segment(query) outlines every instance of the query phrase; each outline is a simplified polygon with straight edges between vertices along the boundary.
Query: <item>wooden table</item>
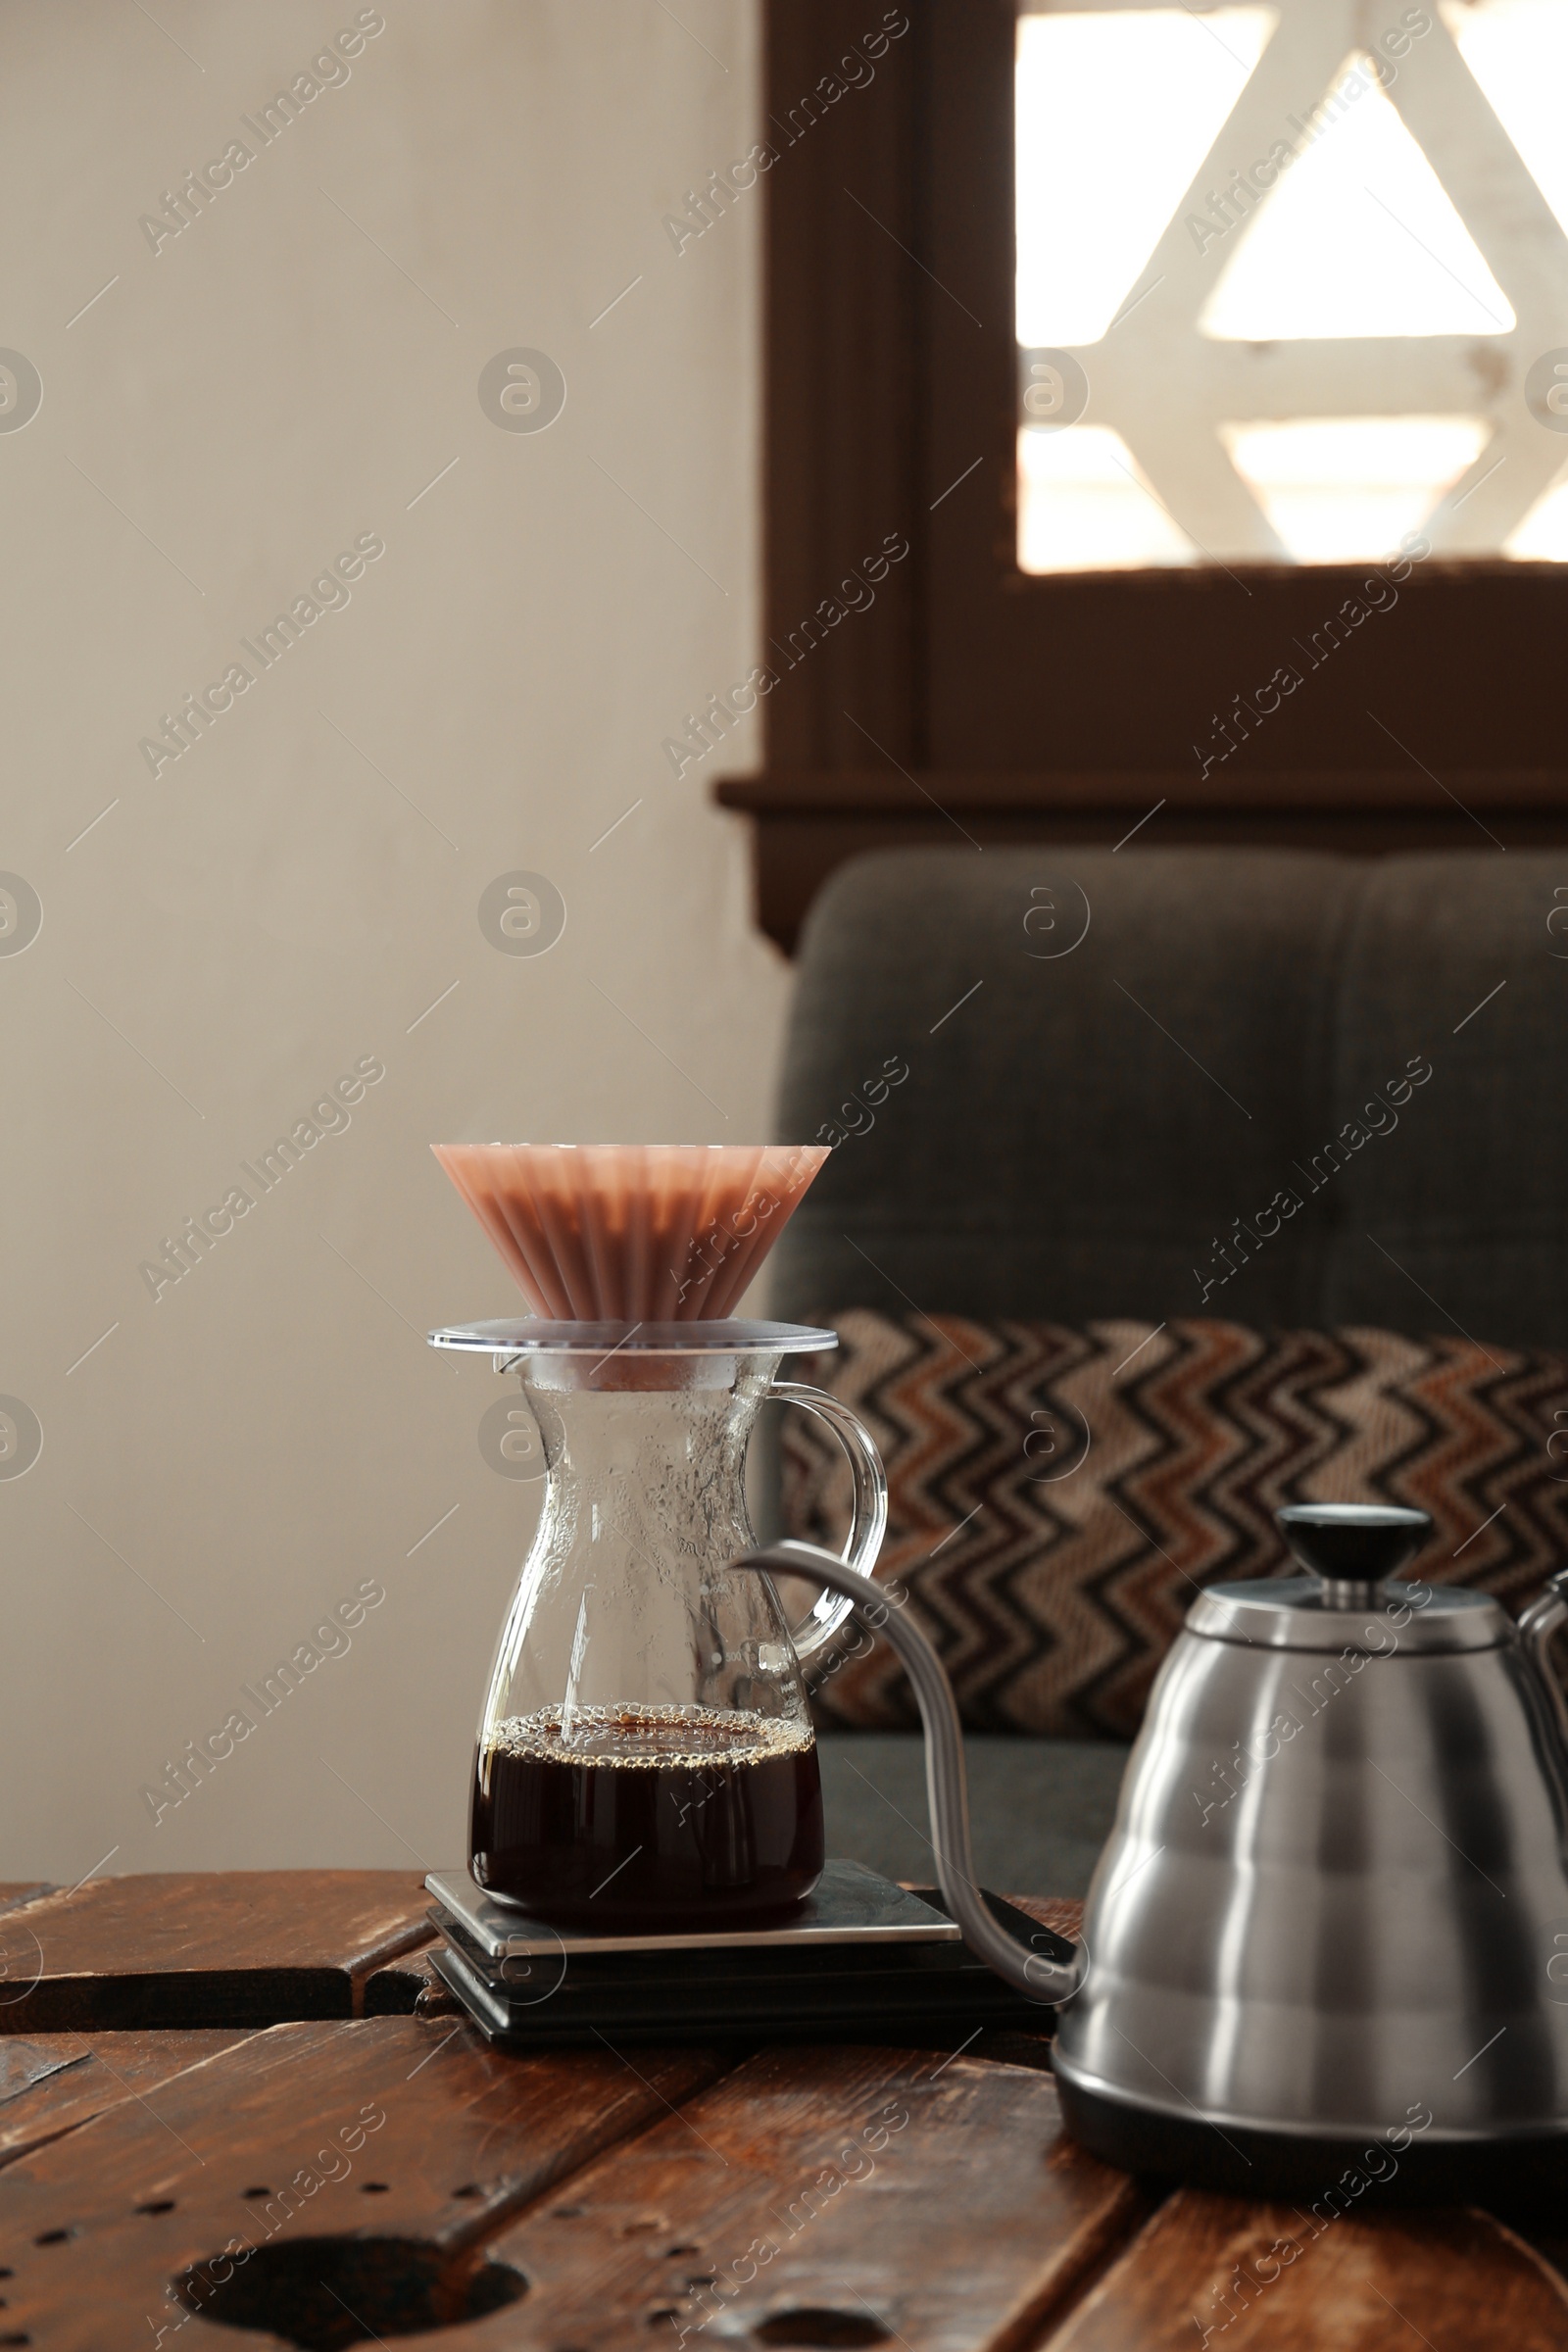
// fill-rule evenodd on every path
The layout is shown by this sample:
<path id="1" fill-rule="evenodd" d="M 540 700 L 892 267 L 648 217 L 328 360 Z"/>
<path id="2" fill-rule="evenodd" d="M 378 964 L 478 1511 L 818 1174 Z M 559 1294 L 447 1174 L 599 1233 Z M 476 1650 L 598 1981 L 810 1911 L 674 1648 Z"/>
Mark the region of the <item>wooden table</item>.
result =
<path id="1" fill-rule="evenodd" d="M 612 2348 L 903 2345 L 906 2352 L 1136 2352 L 1332 2347 L 1334 2352 L 1568 2352 L 1565 2248 L 1482 2211 L 1352 2211 L 1323 2228 L 1298 2212 L 1136 2182 L 1087 2156 L 1063 2136 L 1044 2035 L 985 2033 L 958 2050 L 870 2046 L 619 2048 L 517 2058 L 492 2052 L 427 1970 L 426 1895 L 414 1875 L 367 1872 L 132 1878 L 92 1882 L 70 1892 L 0 1886 L 0 2346 L 231 2348 L 239 2341 L 334 2346 L 438 2328 L 440 2344 L 612 2352 Z M 1070 1928 L 1074 1906 L 1022 1901 L 1037 1918 Z"/>

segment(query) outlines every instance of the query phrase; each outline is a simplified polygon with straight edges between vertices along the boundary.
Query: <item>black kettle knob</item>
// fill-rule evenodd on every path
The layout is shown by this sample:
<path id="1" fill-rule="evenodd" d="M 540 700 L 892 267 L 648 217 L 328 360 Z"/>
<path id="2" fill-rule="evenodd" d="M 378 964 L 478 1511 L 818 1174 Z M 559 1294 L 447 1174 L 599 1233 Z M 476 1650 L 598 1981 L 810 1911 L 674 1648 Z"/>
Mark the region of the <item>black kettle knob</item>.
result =
<path id="1" fill-rule="evenodd" d="M 1297 1560 L 1323 1580 L 1325 1605 L 1354 1609 L 1374 1603 L 1379 1588 L 1414 1558 L 1432 1530 L 1433 1521 L 1425 1511 L 1385 1504 L 1298 1503 L 1283 1507 L 1274 1514 Z"/>

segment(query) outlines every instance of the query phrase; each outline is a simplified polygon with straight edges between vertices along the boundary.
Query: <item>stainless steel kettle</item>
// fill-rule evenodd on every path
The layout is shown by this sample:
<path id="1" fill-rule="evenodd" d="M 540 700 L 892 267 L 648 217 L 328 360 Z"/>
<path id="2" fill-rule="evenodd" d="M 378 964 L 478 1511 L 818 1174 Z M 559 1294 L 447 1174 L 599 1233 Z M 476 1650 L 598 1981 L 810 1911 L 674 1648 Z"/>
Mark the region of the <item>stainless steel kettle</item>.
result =
<path id="1" fill-rule="evenodd" d="M 785 1543 L 748 1556 L 747 1566 L 816 1576 L 888 1638 L 910 1676 L 925 1726 L 933 1846 L 943 1892 L 970 1946 L 1008 1982 L 1059 2011 L 1053 2064 L 1070 2130 L 1112 2163 L 1251 2194 L 1313 2191 L 1352 2169 L 1408 2189 L 1473 2193 L 1478 2157 L 1491 2193 L 1506 2165 L 1528 2183 L 1568 2163 L 1568 1718 L 1544 1650 L 1568 1612 L 1568 1570 L 1554 1577 L 1517 1625 L 1490 1595 L 1394 1580 L 1431 1530 L 1426 1514 L 1379 1506 L 1297 1504 L 1277 1514 L 1304 1576 L 1213 1588 L 1200 1594 L 1157 1677 L 1124 1778 L 1115 1827 L 1096 1870 L 1077 1949 L 1042 1933 L 1029 1952 L 992 1920 L 974 1884 L 960 1734 L 951 1690 L 935 1652 L 907 1617 L 812 1545 Z"/>

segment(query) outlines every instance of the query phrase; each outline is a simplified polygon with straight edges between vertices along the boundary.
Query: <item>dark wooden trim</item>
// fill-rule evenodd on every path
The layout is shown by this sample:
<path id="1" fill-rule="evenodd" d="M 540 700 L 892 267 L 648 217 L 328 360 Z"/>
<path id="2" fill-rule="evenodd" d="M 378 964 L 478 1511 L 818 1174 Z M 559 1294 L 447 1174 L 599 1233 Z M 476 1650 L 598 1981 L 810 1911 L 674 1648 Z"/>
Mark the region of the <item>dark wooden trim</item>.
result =
<path id="1" fill-rule="evenodd" d="M 856 70 L 875 77 L 846 91 L 812 122 L 807 101 L 884 14 L 877 0 L 794 0 L 768 7 L 765 42 L 766 133 L 776 157 L 765 177 L 765 631 L 761 654 L 782 675 L 766 709 L 770 752 L 794 765 L 835 767 L 867 758 L 864 729 L 898 759 L 921 757 L 916 635 L 921 553 L 912 486 L 918 474 L 918 272 L 905 251 L 916 242 L 919 22 Z M 896 532 L 912 550 L 874 589 L 876 604 L 791 667 L 789 638 L 850 573 Z"/>
<path id="2" fill-rule="evenodd" d="M 1117 814 L 1150 810 L 1163 800 L 1175 815 L 1235 813 L 1269 817 L 1311 813 L 1348 824 L 1363 816 L 1453 817 L 1479 831 L 1463 812 L 1544 816 L 1568 834 L 1568 769 L 1446 771 L 1443 785 L 1419 769 L 1216 773 L 1210 781 L 1196 781 L 1191 772 L 1085 770 L 1074 773 L 998 770 L 774 769 L 760 775 L 719 779 L 713 793 L 719 805 L 747 812 L 881 816 L 919 812 L 922 799 L 934 804 L 926 812 L 940 822 L 942 809 L 1003 817 Z"/>
<path id="3" fill-rule="evenodd" d="M 852 857 L 895 847 L 936 847 L 959 851 L 1034 843 L 1116 846 L 1133 834 L 1139 850 L 1185 845 L 1253 845 L 1373 855 L 1427 849 L 1479 850 L 1568 845 L 1568 774 L 1562 771 L 1456 772 L 1446 779 L 1446 792 L 1421 771 L 1242 774 L 1201 786 L 1189 773 L 1095 772 L 1072 774 L 863 770 L 777 772 L 717 782 L 715 800 L 755 820 L 756 919 L 787 954 L 793 953 L 807 910 L 827 876 Z"/>

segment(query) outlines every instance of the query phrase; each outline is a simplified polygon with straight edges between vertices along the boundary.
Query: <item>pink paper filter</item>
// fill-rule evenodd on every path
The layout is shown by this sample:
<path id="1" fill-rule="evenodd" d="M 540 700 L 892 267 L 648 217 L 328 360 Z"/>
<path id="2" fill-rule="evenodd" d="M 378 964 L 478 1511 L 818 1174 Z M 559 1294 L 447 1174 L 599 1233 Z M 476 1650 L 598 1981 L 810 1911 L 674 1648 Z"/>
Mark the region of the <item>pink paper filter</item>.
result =
<path id="1" fill-rule="evenodd" d="M 820 1146 L 649 1146 L 435 1145 L 431 1149 L 508 1265 L 533 1313 L 552 1319 L 641 1321 L 720 1319 L 730 1315 L 829 1152 Z"/>

